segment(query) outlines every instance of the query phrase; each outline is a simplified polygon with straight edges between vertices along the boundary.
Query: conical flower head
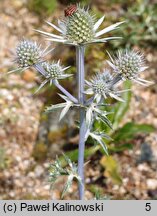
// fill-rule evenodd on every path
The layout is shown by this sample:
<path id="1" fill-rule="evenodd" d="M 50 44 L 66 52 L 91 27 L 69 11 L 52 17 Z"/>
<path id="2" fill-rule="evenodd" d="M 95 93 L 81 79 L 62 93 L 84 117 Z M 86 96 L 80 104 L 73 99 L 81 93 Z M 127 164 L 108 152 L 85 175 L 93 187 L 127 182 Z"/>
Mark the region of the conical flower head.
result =
<path id="1" fill-rule="evenodd" d="M 89 12 L 84 9 L 79 7 L 73 9 L 76 9 L 72 11 L 72 6 L 65 11 L 66 13 L 71 15 L 68 15 L 65 22 L 66 28 L 66 36 L 67 40 L 73 42 L 71 43 L 79 44 L 88 42 L 92 40 L 94 36 L 94 30 L 93 32 L 94 24 L 94 20 L 93 16 L 90 15 Z M 68 12 L 69 10 L 69 14 Z M 70 12 L 71 10 L 71 14 Z"/>
<path id="2" fill-rule="evenodd" d="M 18 64 L 20 68 L 24 68 L 34 65 L 40 61 L 41 59 L 42 52 L 40 48 L 37 44 L 38 43 L 28 40 L 22 40 L 18 45 L 16 49 L 16 53 L 17 57 L 16 56 L 16 61 Z"/>
<path id="3" fill-rule="evenodd" d="M 131 52 L 127 51 L 123 53 L 119 53 L 119 56 L 115 62 L 116 70 L 120 75 L 126 79 L 133 79 L 137 77 L 140 71 L 143 64 L 143 59 L 141 55 L 140 56 L 137 52 L 129 51 Z"/>
<path id="4" fill-rule="evenodd" d="M 111 86 L 110 84 L 113 79 L 113 78 L 109 71 L 107 70 L 106 69 L 103 73 L 99 74 L 98 74 L 91 80 L 92 86 L 94 93 L 103 94 L 108 94 L 108 93 L 110 90 Z"/>
<path id="5" fill-rule="evenodd" d="M 111 80 L 111 76 L 110 78 L 108 73 L 104 73 L 102 74 L 96 75 L 92 81 L 92 85 L 93 84 L 92 86 L 94 93 L 95 93 L 98 94 L 96 93 L 101 94 L 108 93 L 109 89 L 109 83 Z"/>
<path id="6" fill-rule="evenodd" d="M 107 70 L 103 72 L 105 73 L 99 74 L 98 74 L 90 81 L 86 81 L 86 82 L 89 87 L 85 92 L 87 94 L 94 94 L 94 97 L 98 104 L 100 102 L 103 97 L 105 99 L 110 96 L 111 97 L 117 99 L 115 100 L 124 101 L 119 97 L 119 93 L 121 93 L 121 91 L 115 90 L 113 83 L 112 85 L 113 78 L 111 74 Z"/>
<path id="7" fill-rule="evenodd" d="M 105 34 L 114 30 L 118 28 L 123 22 L 119 22 L 104 28 L 100 31 L 99 28 L 104 20 L 105 16 L 102 17 L 96 21 L 96 18 L 90 13 L 88 9 L 82 8 L 78 5 L 70 5 L 65 11 L 65 17 L 62 21 L 58 20 L 58 26 L 57 26 L 52 23 L 47 21 L 46 23 L 54 29 L 59 32 L 59 35 L 57 34 L 46 32 L 39 30 L 35 30 L 49 38 L 48 39 L 48 40 L 76 46 L 94 43 L 103 43 L 109 40 L 113 39 L 117 39 L 120 37 L 101 37 Z"/>
<path id="8" fill-rule="evenodd" d="M 40 90 L 43 86 L 44 87 L 49 81 L 51 85 L 54 81 L 56 81 L 60 79 L 64 79 L 69 77 L 73 75 L 71 74 L 67 74 L 63 72 L 68 69 L 71 66 L 65 67 L 64 68 L 61 64 L 60 66 L 60 61 L 57 62 L 53 62 L 51 63 L 47 62 L 43 62 L 37 66 L 37 69 L 39 72 L 44 78 L 44 80 L 39 87 L 36 92 Z"/>
<path id="9" fill-rule="evenodd" d="M 132 80 L 140 84 L 145 85 L 153 84 L 153 82 L 145 80 L 139 77 L 139 74 L 148 68 L 145 64 L 143 55 L 138 53 L 139 52 L 124 50 L 126 51 L 119 51 L 117 55 L 118 56 L 114 58 L 113 59 L 109 53 L 110 59 L 112 61 L 107 61 L 108 63 L 114 70 L 118 75 L 118 77 L 124 80 Z"/>
<path id="10" fill-rule="evenodd" d="M 9 73 L 11 73 L 21 71 L 21 72 L 31 67 L 35 67 L 37 70 L 36 66 L 37 68 L 40 64 L 40 63 L 44 61 L 44 57 L 52 51 L 54 49 L 49 49 L 49 46 L 48 46 L 44 49 L 42 49 L 41 45 L 34 41 L 26 39 L 22 39 L 18 44 L 16 48 L 14 60 L 15 63 L 19 65 L 18 66 L 17 68 L 13 70 L 8 72 Z M 41 74 L 43 75 L 42 71 Z"/>
<path id="11" fill-rule="evenodd" d="M 44 69 L 46 73 L 46 78 L 54 79 L 58 79 L 62 76 L 63 72 L 63 70 L 61 66 L 57 63 L 50 63 L 44 62 L 43 61 L 42 66 Z"/>

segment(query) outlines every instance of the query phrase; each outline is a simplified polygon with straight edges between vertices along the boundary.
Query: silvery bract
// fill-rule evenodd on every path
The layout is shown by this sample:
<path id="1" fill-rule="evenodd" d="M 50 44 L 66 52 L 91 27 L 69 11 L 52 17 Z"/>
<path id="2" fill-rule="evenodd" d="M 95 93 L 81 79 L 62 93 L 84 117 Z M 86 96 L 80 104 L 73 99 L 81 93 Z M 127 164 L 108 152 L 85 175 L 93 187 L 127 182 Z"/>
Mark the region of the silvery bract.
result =
<path id="1" fill-rule="evenodd" d="M 55 25 L 49 22 L 46 23 L 48 24 L 60 33 L 60 35 L 58 35 L 46 32 L 39 30 L 35 30 L 43 34 L 48 37 L 48 40 L 53 41 L 59 42 L 67 44 L 75 45 L 95 43 L 99 43 L 105 42 L 112 39 L 116 39 L 120 37 L 102 37 L 101 39 L 101 36 L 113 30 L 117 29 L 119 25 L 123 23 L 124 22 L 119 22 L 112 25 L 101 30 L 98 30 L 100 26 L 104 20 L 105 16 L 104 16 L 97 21 L 93 15 L 91 15 L 88 9 L 82 8 L 78 5 L 70 5 L 65 11 L 65 17 L 62 21 L 58 20 L 58 26 Z"/>

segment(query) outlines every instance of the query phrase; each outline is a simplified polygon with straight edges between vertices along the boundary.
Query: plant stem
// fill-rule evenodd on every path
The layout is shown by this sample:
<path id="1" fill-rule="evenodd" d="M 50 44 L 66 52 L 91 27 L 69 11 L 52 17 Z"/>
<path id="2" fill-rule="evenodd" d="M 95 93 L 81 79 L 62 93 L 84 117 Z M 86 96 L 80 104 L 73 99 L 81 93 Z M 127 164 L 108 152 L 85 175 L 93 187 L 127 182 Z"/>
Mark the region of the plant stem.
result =
<path id="1" fill-rule="evenodd" d="M 72 95 L 62 86 L 61 86 L 57 80 L 54 80 L 53 83 L 59 90 L 63 93 L 73 102 L 77 104 L 78 102 L 78 100 Z"/>
<path id="2" fill-rule="evenodd" d="M 82 182 L 82 184 L 79 184 L 79 199 L 84 199 L 84 160 L 85 142 L 86 127 L 85 118 L 85 110 L 84 108 L 80 108 L 80 127 L 79 144 L 78 163 L 78 174 L 81 178 Z M 78 100 L 81 105 L 83 105 L 85 104 L 84 91 L 85 75 L 84 68 L 84 50 L 85 50 L 84 46 L 78 46 L 76 49 L 76 62 L 77 66 L 78 82 Z"/>
<path id="3" fill-rule="evenodd" d="M 34 65 L 34 67 L 38 72 L 44 76 L 46 75 L 46 73 L 44 69 L 41 65 L 42 64 L 38 64 Z"/>

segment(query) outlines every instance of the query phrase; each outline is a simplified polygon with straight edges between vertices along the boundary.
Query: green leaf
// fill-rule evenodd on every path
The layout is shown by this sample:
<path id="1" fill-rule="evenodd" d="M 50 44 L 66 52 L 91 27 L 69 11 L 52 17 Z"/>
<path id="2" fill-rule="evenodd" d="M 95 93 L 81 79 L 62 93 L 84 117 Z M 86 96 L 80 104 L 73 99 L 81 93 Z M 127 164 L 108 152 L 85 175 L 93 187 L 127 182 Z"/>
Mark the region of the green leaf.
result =
<path id="1" fill-rule="evenodd" d="M 133 144 L 127 143 L 126 144 L 120 145 L 116 146 L 118 145 L 114 146 L 112 146 L 108 145 L 108 149 L 110 153 L 111 155 L 111 153 L 115 153 L 122 152 L 126 150 L 131 150 L 133 148 Z"/>
<path id="2" fill-rule="evenodd" d="M 152 125 L 144 124 L 138 124 L 132 122 L 125 124 L 122 128 L 118 129 L 118 130 L 113 136 L 113 138 L 115 142 L 126 141 L 132 140 L 133 138 L 139 134 L 148 133 L 154 132 L 155 130 L 155 129 Z"/>
<path id="3" fill-rule="evenodd" d="M 86 147 L 85 152 L 85 159 L 86 159 L 90 156 L 94 155 L 100 148 L 100 146 L 96 145 L 98 146 L 91 147 L 87 149 Z M 66 151 L 66 156 L 67 156 L 72 160 L 70 161 L 76 162 L 78 159 L 78 149 L 74 150 L 71 151 L 67 152 Z M 64 156 L 60 156 L 59 159 L 59 160 L 61 163 L 64 168 L 67 164 L 67 161 L 66 163 Z"/>
<path id="4" fill-rule="evenodd" d="M 105 156 L 100 160 L 100 164 L 105 168 L 105 174 L 104 172 L 105 176 L 106 176 L 111 178 L 113 182 L 114 183 L 119 185 L 122 184 L 122 178 L 119 172 L 119 168 L 118 163 L 112 156 Z"/>
<path id="5" fill-rule="evenodd" d="M 57 0 L 28 0 L 28 8 L 34 12 L 38 13 L 39 14 L 47 14 L 45 15 L 49 14 L 48 15 L 50 14 L 56 9 L 57 5 Z"/>

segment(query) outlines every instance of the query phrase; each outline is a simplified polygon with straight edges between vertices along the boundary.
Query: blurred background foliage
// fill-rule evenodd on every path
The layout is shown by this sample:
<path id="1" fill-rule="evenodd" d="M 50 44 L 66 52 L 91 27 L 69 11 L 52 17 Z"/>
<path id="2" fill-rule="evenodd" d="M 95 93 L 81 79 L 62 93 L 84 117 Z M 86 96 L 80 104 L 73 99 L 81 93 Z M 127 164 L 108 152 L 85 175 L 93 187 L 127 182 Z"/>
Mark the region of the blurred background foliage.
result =
<path id="1" fill-rule="evenodd" d="M 119 43 L 117 43 L 117 46 L 123 46 L 131 47 L 136 45 L 137 46 L 142 47 L 153 46 L 156 44 L 157 40 L 157 30 L 156 32 L 157 26 L 157 3 L 152 4 L 149 0 L 138 0 L 137 2 L 130 7 L 128 7 L 126 12 L 124 15 L 127 25 L 122 27 L 123 36 L 123 40 Z"/>
<path id="2" fill-rule="evenodd" d="M 37 13 L 37 14 L 45 16 L 45 15 L 49 15 L 54 12 L 54 11 L 57 7 L 57 0 L 28 0 L 28 5 L 27 5 L 29 10 L 30 10 Z"/>

